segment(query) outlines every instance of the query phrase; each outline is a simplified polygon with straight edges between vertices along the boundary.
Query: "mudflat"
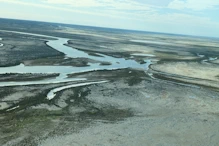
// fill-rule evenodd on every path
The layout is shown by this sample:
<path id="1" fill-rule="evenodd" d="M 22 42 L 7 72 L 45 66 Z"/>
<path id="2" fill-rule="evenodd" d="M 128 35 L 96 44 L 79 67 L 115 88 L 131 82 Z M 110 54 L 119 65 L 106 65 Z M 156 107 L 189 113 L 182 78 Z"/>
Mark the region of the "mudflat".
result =
<path id="1" fill-rule="evenodd" d="M 58 24 L 37 22 L 30 28 L 30 24 L 25 21 L 2 19 L 0 23 L 0 51 L 0 145 L 6 146 L 11 145 L 21 146 L 26 145 L 58 146 L 63 145 L 104 145 L 133 146 L 158 145 L 165 146 L 198 145 L 202 146 L 211 145 L 218 145 L 219 127 L 219 76 L 218 72 L 219 40 L 214 38 L 210 38 L 132 31 Z M 52 98 L 48 98 L 48 93 L 53 93 Z M 17 26 L 13 27 L 12 22 Z"/>

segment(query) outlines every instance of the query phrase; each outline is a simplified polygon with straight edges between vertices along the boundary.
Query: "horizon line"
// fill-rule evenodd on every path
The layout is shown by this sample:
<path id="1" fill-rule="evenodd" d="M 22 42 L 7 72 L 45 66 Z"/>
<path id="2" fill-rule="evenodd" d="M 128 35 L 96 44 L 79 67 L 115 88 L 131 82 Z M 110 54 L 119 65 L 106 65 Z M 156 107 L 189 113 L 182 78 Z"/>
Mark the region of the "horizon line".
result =
<path id="1" fill-rule="evenodd" d="M 56 24 L 67 25 L 77 26 L 88 27 L 100 28 L 105 29 L 112 29 L 116 30 L 131 31 L 139 32 L 152 33 L 163 34 L 170 35 L 174 35 L 191 37 L 195 37 L 208 38 L 219 39 L 219 37 L 213 36 L 196 35 L 187 34 L 173 33 L 164 32 L 154 31 L 143 30 L 133 29 L 122 28 L 116 27 L 111 27 L 97 26 L 91 25 L 79 24 L 65 23 L 50 21 L 37 20 L 27 19 L 12 18 L 0 17 L 0 19 L 14 20 L 21 21 L 39 22 L 48 23 Z"/>

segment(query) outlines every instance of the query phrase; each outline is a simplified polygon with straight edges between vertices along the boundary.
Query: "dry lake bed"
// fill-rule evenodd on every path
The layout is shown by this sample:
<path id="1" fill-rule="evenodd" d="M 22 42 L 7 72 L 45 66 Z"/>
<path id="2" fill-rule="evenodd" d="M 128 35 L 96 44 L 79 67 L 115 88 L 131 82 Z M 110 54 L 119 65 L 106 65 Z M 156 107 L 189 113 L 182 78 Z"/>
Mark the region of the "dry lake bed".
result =
<path id="1" fill-rule="evenodd" d="M 113 29 L 99 28 L 51 23 L 24 21 L 0 19 L 0 145 L 7 146 L 128 146 L 219 146 L 219 140 L 219 39 L 213 38 L 133 31 Z"/>

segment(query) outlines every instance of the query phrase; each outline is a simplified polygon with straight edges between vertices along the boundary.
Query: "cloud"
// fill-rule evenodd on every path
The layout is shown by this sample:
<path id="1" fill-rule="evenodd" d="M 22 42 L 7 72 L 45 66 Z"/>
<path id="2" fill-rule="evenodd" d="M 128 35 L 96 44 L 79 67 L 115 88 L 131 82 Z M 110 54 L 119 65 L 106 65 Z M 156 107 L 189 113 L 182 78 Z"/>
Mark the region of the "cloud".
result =
<path id="1" fill-rule="evenodd" d="M 103 5 L 98 1 L 96 0 L 43 0 L 44 3 L 54 4 L 63 5 L 68 5 L 74 7 L 98 7 Z"/>
<path id="2" fill-rule="evenodd" d="M 55 0 L 54 4 L 55 3 L 58 5 L 52 5 L 52 4 L 50 5 L 46 4 L 41 1 L 42 2 L 35 3 L 23 0 L 0 0 L 0 2 L 15 4 L 18 6 L 20 5 L 32 7 L 36 7 L 43 8 L 48 10 L 51 9 L 59 11 L 63 11 L 77 13 L 85 14 L 90 15 L 96 15 L 105 16 L 104 14 L 98 13 L 95 12 L 82 10 L 78 9 L 74 9 L 66 7 L 64 7 L 57 4 L 65 4 L 63 3 L 58 3 L 62 1 L 58 0 Z"/>
<path id="3" fill-rule="evenodd" d="M 156 9 L 146 4 L 142 4 L 133 0 L 83 0 L 77 1 L 79 0 L 40 0 L 37 3 L 32 1 L 24 0 L 0 0 L 0 2 L 17 4 L 18 5 L 23 5 L 33 7 L 38 7 L 48 9 L 53 9 L 59 11 L 64 11 L 68 12 L 85 14 L 90 15 L 101 16 L 118 18 L 125 19 L 131 19 L 135 18 L 135 14 L 142 13 L 147 14 L 145 13 L 150 13 L 150 14 L 156 11 Z"/>
<path id="4" fill-rule="evenodd" d="M 172 12 L 170 13 L 160 13 L 159 10 L 162 7 L 154 7 L 150 5 L 140 3 L 134 0 L 77 0 L 39 0 L 39 2 L 35 2 L 27 0 L 0 0 L 0 2 L 11 3 L 34 7 L 39 7 L 47 9 L 53 9 L 59 11 L 63 11 L 68 12 L 85 14 L 90 15 L 102 16 L 119 18 L 137 20 L 144 22 L 146 20 L 147 23 L 148 21 L 155 22 L 170 22 L 175 23 L 180 22 L 199 22 L 210 21 L 210 19 L 205 17 L 197 16 L 190 14 L 181 14 Z M 174 0 L 167 6 L 176 9 L 180 9 L 189 8 L 198 9 L 212 7 L 219 4 L 219 0 L 210 0 L 206 1 L 190 0 L 185 1 L 181 0 Z"/>
<path id="5" fill-rule="evenodd" d="M 38 7 L 66 11 L 79 13 L 91 15 L 95 15 L 111 17 L 123 17 L 119 15 L 117 14 L 123 14 L 124 17 L 125 13 L 130 18 L 129 14 L 141 13 L 144 12 L 151 13 L 156 11 L 156 8 L 153 6 L 134 1 L 135 0 L 79 0 L 40 0 L 37 2 L 30 1 L 26 0 L 0 0 L 0 2 L 17 4 L 20 5 L 24 5 L 34 7 Z"/>
<path id="6" fill-rule="evenodd" d="M 81 1 L 77 0 L 43 0 L 44 3 L 47 3 L 57 5 L 63 5 L 71 7 L 80 8 L 78 7 L 85 8 L 102 8 L 106 9 L 123 10 L 146 10 L 148 11 L 153 9 L 151 5 L 149 5 L 132 0 L 79 0 Z"/>
<path id="7" fill-rule="evenodd" d="M 184 9 L 191 9 L 197 11 L 208 9 L 218 6 L 219 6 L 219 0 L 173 0 L 173 1 L 169 3 L 168 8 L 175 9 L 179 9 L 177 10 Z"/>
<path id="8" fill-rule="evenodd" d="M 172 0 L 168 6 L 159 6 L 149 5 L 146 1 L 140 0 L 38 0 L 37 2 L 34 0 L 0 0 L 2 13 L 0 13 L 0 17 L 5 17 L 21 19 L 23 18 L 27 19 L 42 20 L 57 22 L 99 26 L 114 27 L 133 29 L 137 29 L 153 31 L 185 33 L 190 34 L 193 32 L 195 34 L 205 34 L 202 30 L 206 29 L 209 34 L 219 32 L 217 31 L 212 31 L 213 28 L 219 30 L 219 26 L 218 19 L 210 14 L 191 11 L 192 10 L 203 10 L 213 8 L 219 4 L 219 0 Z M 173 9 L 182 10 L 186 9 L 186 13 L 183 11 L 176 11 Z M 165 0 L 167 4 L 171 0 Z M 9 6 L 5 7 L 4 5 Z"/>
<path id="9" fill-rule="evenodd" d="M 173 1 L 169 3 L 168 8 L 175 9 L 184 9 L 185 7 L 185 2 L 180 0 L 173 0 Z"/>

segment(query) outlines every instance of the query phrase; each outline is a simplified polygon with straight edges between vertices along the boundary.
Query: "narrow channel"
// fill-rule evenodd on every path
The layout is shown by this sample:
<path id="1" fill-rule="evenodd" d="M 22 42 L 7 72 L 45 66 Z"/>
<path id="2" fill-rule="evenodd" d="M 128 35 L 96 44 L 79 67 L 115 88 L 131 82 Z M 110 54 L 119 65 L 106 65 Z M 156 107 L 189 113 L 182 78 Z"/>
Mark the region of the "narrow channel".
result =
<path id="1" fill-rule="evenodd" d="M 4 44 L 0 43 L 0 47 L 4 46 Z M 2 41 L 2 38 L 0 38 L 0 41 Z"/>

